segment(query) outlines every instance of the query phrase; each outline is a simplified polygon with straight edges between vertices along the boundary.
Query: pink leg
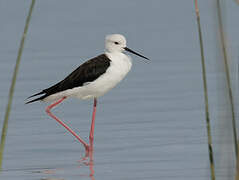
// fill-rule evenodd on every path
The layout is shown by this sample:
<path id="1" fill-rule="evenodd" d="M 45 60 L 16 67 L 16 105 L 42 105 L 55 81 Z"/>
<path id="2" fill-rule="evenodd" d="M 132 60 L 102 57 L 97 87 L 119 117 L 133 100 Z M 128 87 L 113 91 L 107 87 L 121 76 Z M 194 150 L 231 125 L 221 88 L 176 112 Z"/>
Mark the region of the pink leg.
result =
<path id="1" fill-rule="evenodd" d="M 94 98 L 94 103 L 93 110 L 92 119 L 90 132 L 89 139 L 90 143 L 90 147 L 93 149 L 94 134 L 95 121 L 96 109 L 97 104 L 97 100 L 98 99 Z"/>
<path id="2" fill-rule="evenodd" d="M 87 151 L 89 150 L 89 145 L 81 138 L 69 127 L 63 122 L 55 116 L 52 114 L 50 110 L 54 107 L 59 104 L 64 100 L 67 98 L 65 97 L 62 98 L 54 103 L 48 106 L 46 109 L 47 114 L 54 119 L 64 127 L 74 136 L 82 143 Z"/>

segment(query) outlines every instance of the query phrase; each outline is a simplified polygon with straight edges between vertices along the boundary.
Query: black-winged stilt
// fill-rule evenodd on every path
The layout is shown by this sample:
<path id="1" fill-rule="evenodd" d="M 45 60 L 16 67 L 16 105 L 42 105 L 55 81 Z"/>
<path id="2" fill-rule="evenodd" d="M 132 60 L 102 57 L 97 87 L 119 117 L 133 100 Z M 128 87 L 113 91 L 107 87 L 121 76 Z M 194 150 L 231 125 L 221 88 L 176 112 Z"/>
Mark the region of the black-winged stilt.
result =
<path id="1" fill-rule="evenodd" d="M 49 105 L 46 109 L 47 114 L 57 121 L 64 127 L 83 144 L 86 150 L 93 149 L 94 130 L 95 118 L 97 102 L 97 98 L 103 95 L 118 84 L 126 75 L 130 70 L 132 65 L 131 58 L 127 55 L 122 52 L 127 51 L 146 59 L 149 60 L 147 57 L 141 55 L 126 47 L 126 40 L 124 36 L 119 34 L 113 34 L 106 36 L 105 41 L 105 53 L 98 56 L 87 61 L 81 65 L 63 80 L 56 84 L 40 92 L 29 97 L 30 98 L 36 96 L 43 95 L 39 97 L 30 101 L 26 102 L 26 104 L 41 100 L 46 102 L 51 101 L 55 101 L 53 104 Z M 89 145 L 69 127 L 62 121 L 52 114 L 50 110 L 54 107 L 59 104 L 68 97 L 74 97 L 82 99 L 94 99 L 94 102 L 92 118 L 89 140 L 90 141 Z"/>

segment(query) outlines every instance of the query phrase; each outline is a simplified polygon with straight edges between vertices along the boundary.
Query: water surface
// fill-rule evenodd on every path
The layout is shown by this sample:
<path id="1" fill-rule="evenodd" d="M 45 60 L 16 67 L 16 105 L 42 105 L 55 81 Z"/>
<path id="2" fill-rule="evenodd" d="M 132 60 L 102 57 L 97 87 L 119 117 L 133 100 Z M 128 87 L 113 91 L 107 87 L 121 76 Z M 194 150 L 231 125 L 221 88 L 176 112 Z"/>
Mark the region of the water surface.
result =
<path id="1" fill-rule="evenodd" d="M 150 0 L 126 1 L 128 0 L 114 1 L 106 0 L 98 2 L 66 1 L 53 0 L 51 1 L 37 1 L 35 7 L 26 42 L 18 77 L 4 155 L 3 170 L 0 175 L 1 179 L 8 180 L 16 179 L 21 180 L 56 178 L 63 179 L 109 179 L 120 180 L 124 179 L 153 180 L 159 179 L 198 180 L 205 180 L 210 178 L 204 110 L 203 88 L 202 84 L 200 55 L 193 1 L 166 1 Z M 143 54 L 152 60 L 148 65 L 133 55 L 133 67 L 126 79 L 110 92 L 99 100 L 96 118 L 94 161 L 92 167 L 85 161 L 80 161 L 84 156 L 84 148 L 69 134 L 44 112 L 46 104 L 42 103 L 35 103 L 31 105 L 24 105 L 25 98 L 53 84 L 62 79 L 87 59 L 102 53 L 104 49 L 104 36 L 111 33 L 121 33 L 127 37 L 129 47 Z M 228 98 L 225 94 L 225 80 L 222 61 L 218 62 L 216 47 L 215 20 L 213 8 L 215 4 L 204 1 L 200 5 L 208 77 L 210 109 L 213 128 L 214 142 L 217 146 L 216 155 L 216 174 L 223 179 L 232 179 L 231 170 L 234 165 L 234 155 L 232 141 L 230 114 L 227 108 Z M 1 63 L 0 68 L 0 93 L 1 101 L 0 105 L 1 125 L 7 101 L 7 97 L 18 48 L 30 1 L 2 1 L 0 5 L 0 21 L 2 25 L 0 40 Z M 80 133 L 83 138 L 88 139 L 92 106 L 93 101 L 81 101 L 74 99 L 68 99 L 53 112 Z M 239 23 L 235 19 L 238 15 L 238 8 L 234 2 L 228 2 L 225 6 L 228 13 L 227 18 L 230 46 L 232 54 L 232 68 L 236 64 L 238 55 L 238 34 Z M 225 118 L 229 119 L 225 131 Z M 94 169 L 94 176 L 90 175 Z M 225 140 L 219 141 L 224 136 Z M 221 158 L 223 153 L 225 159 Z"/>

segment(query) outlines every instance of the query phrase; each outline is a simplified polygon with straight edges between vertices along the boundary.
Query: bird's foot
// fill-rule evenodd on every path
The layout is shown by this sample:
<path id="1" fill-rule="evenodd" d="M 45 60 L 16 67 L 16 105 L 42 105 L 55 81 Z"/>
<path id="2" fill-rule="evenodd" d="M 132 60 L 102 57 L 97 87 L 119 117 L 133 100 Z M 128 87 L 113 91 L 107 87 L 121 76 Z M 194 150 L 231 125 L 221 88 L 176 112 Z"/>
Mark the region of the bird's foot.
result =
<path id="1" fill-rule="evenodd" d="M 91 145 L 85 145 L 85 148 L 86 152 L 90 152 L 93 151 L 93 144 L 89 144 Z"/>

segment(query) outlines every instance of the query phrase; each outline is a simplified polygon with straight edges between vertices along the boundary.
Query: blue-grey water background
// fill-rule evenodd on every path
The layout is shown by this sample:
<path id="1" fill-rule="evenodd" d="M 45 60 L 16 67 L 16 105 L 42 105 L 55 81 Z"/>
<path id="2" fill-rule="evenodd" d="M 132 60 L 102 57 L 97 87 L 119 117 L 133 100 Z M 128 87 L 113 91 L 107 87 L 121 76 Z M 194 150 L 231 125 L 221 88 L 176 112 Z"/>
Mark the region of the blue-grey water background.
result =
<path id="1" fill-rule="evenodd" d="M 51 0 L 36 2 L 26 41 L 18 76 L 10 119 L 4 154 L 3 169 L 0 175 L 0 179 L 9 180 L 15 179 L 24 180 L 55 178 L 70 180 L 80 179 L 129 180 L 133 179 L 152 180 L 162 179 L 195 180 L 210 180 L 210 169 L 208 157 L 207 138 L 204 110 L 203 84 L 201 74 L 201 66 L 197 27 L 193 1 L 144 0 L 130 1 L 126 0 L 76 1 Z M 111 33 L 121 33 L 127 37 L 128 46 L 151 59 L 151 63 L 144 63 L 137 57 L 133 56 L 133 68 L 126 78 L 114 89 L 104 96 L 100 98 L 96 118 L 94 162 L 94 177 L 89 176 L 90 172 L 89 167 L 79 161 L 84 155 L 84 148 L 70 135 L 52 119 L 48 117 L 44 111 L 46 104 L 42 103 L 36 103 L 29 105 L 24 104 L 26 97 L 43 89 L 62 79 L 87 59 L 96 56 L 104 51 L 104 36 Z M 208 83 L 210 116 L 212 121 L 212 129 L 217 179 L 233 179 L 233 170 L 235 166 L 235 161 L 229 104 L 223 63 L 219 49 L 215 6 L 215 1 L 199 1 L 204 44 Z M 0 129 L 2 125 L 13 70 L 22 33 L 31 0 L 19 1 L 0 1 L 0 84 Z M 228 1 L 223 4 L 225 24 L 230 55 L 230 66 L 234 97 L 238 99 L 238 54 L 239 46 L 238 35 L 239 29 L 238 12 L 239 6 L 233 1 Z M 74 99 L 68 99 L 53 111 L 58 117 L 68 123 L 86 139 L 88 138 L 92 105 L 92 101 L 81 101 Z"/>

